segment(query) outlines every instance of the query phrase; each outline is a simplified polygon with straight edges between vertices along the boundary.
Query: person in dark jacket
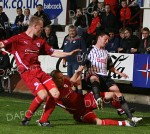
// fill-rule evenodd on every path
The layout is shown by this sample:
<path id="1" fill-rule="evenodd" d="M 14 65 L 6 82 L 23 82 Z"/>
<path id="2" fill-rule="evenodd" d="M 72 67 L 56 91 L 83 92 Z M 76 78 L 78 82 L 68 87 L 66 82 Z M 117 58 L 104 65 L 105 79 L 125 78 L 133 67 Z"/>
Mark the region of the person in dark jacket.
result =
<path id="1" fill-rule="evenodd" d="M 22 25 L 24 20 L 24 16 L 22 10 L 22 8 L 18 7 L 16 11 L 17 11 L 17 16 L 16 16 L 13 28 L 12 27 L 13 35 L 14 35 L 18 34 L 22 32 Z"/>
<path id="2" fill-rule="evenodd" d="M 8 24 L 8 20 L 9 20 L 6 14 L 5 13 L 4 11 L 3 13 L 3 8 L 4 7 L 0 6 L 0 23 L 3 27 L 4 29 L 5 27 L 4 23 L 7 22 Z"/>
<path id="3" fill-rule="evenodd" d="M 7 71 L 8 68 L 9 70 L 11 66 L 9 57 L 7 53 L 1 51 L 1 48 L 0 50 L 0 81 L 2 78 L 3 77 L 1 76 L 6 75 Z M 0 82 L 0 92 L 3 91 L 2 85 L 1 81 Z"/>
<path id="4" fill-rule="evenodd" d="M 54 31 L 53 30 L 51 25 L 49 25 L 45 27 L 44 30 L 44 35 L 42 37 L 46 39 L 47 43 L 53 47 L 55 49 L 59 49 L 58 44 L 58 39 Z"/>
<path id="5" fill-rule="evenodd" d="M 124 30 L 125 36 L 126 48 L 125 52 L 128 53 L 133 53 L 131 54 L 138 53 L 138 52 L 134 50 L 137 49 L 140 45 L 140 40 L 137 36 L 132 34 L 132 29 L 130 28 L 125 28 L 125 32 Z"/>
<path id="6" fill-rule="evenodd" d="M 88 27 L 88 22 L 86 14 L 83 14 L 82 9 L 81 8 L 77 8 L 76 13 L 76 20 L 74 25 L 77 27 L 77 32 L 79 36 L 82 36 L 85 31 L 86 33 L 86 31 Z"/>
<path id="7" fill-rule="evenodd" d="M 118 25 L 117 19 L 113 13 L 112 14 L 110 5 L 106 4 L 108 5 L 105 5 L 105 11 L 107 12 L 102 12 L 100 17 L 101 19 L 101 25 L 104 29 L 105 31 L 109 31 L 111 29 L 115 29 L 115 33 L 119 32 L 118 31 L 118 27 L 117 23 Z"/>
<path id="8" fill-rule="evenodd" d="M 120 34 L 119 40 L 119 44 L 118 53 L 125 53 L 126 47 L 126 43 L 124 31 L 124 28 L 120 28 L 119 31 L 119 36 Z"/>
<path id="9" fill-rule="evenodd" d="M 7 35 L 10 34 L 5 31 L 7 31 L 8 25 L 9 21 L 8 23 L 9 20 L 6 14 L 5 13 L 4 11 L 3 13 L 3 8 L 4 7 L 0 6 L 0 39 L 2 39 L 6 37 L 6 32 L 7 34 Z M 7 22 L 7 26 L 6 24 Z"/>
<path id="10" fill-rule="evenodd" d="M 114 36 L 116 35 L 115 34 L 113 29 L 112 29 L 108 32 L 110 37 L 109 38 L 108 42 L 105 47 L 105 49 L 109 52 L 113 53 L 117 53 L 119 45 L 119 38 Z"/>
<path id="11" fill-rule="evenodd" d="M 142 33 L 143 39 L 141 39 L 140 46 L 136 49 L 131 50 L 142 54 L 150 54 L 150 37 L 149 32 L 150 34 L 149 28 L 145 27 L 142 29 Z"/>
<path id="12" fill-rule="evenodd" d="M 44 21 L 44 27 L 51 24 L 51 22 L 48 16 L 43 10 L 43 6 L 40 4 L 38 4 L 36 8 L 37 8 L 37 12 L 33 15 L 35 16 L 40 17 L 42 17 Z"/>

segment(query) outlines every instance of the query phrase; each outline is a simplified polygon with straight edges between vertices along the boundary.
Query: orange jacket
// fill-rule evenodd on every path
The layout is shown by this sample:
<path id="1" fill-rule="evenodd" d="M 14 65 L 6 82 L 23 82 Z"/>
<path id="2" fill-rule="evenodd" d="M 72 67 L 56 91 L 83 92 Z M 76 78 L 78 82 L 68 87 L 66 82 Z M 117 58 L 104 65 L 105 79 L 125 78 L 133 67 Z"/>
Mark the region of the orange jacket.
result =
<path id="1" fill-rule="evenodd" d="M 87 31 L 89 34 L 93 34 L 96 35 L 96 27 L 99 22 L 100 24 L 100 19 L 98 15 L 97 17 L 93 18 L 93 19 L 90 26 L 87 30 Z"/>
<path id="2" fill-rule="evenodd" d="M 120 13 L 120 21 L 129 20 L 131 17 L 131 11 L 129 7 L 125 7 L 127 8 L 121 8 Z"/>

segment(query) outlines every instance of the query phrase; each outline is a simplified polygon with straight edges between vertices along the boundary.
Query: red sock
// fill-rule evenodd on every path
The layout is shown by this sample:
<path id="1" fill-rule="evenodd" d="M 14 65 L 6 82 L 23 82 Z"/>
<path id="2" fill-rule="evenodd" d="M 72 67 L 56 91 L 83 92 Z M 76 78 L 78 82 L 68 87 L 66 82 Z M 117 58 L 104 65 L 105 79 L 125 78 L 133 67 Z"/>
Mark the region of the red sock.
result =
<path id="1" fill-rule="evenodd" d="M 25 117 L 30 118 L 31 118 L 35 111 L 36 111 L 43 101 L 38 95 L 37 97 L 35 97 L 31 104 L 30 105 L 30 106 L 27 112 L 26 113 Z"/>
<path id="2" fill-rule="evenodd" d="M 41 122 L 47 122 L 50 115 L 53 111 L 55 107 L 55 102 L 53 98 L 52 97 L 48 97 L 46 102 L 46 106 L 45 107 L 44 112 L 39 122 L 43 123 Z"/>
<path id="3" fill-rule="evenodd" d="M 113 106 L 118 109 L 122 109 L 121 106 L 120 102 L 117 98 L 117 95 L 111 103 L 112 105 Z"/>
<path id="4" fill-rule="evenodd" d="M 125 121 L 119 121 L 115 120 L 105 119 L 106 120 L 102 120 L 102 126 L 125 126 L 125 124 L 126 126 Z"/>

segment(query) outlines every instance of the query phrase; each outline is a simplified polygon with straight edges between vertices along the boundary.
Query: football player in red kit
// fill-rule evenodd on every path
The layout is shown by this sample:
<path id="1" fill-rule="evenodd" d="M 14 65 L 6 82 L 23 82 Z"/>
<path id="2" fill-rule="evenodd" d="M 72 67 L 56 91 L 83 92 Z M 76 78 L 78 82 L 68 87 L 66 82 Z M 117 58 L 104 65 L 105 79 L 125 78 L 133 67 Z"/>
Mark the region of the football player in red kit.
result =
<path id="1" fill-rule="evenodd" d="M 72 55 L 78 51 L 80 50 L 75 50 L 71 52 L 67 53 L 54 50 L 53 48 L 46 43 L 46 41 L 39 37 L 43 29 L 43 19 L 40 17 L 32 16 L 29 22 L 29 26 L 27 30 L 27 31 L 24 32 L 20 34 L 14 36 L 6 40 L 1 41 L 0 44 L 0 48 L 4 47 L 13 54 L 14 54 L 20 75 L 23 80 L 27 86 L 31 91 L 35 97 L 30 106 L 26 114 L 24 119 L 21 121 L 22 125 L 28 125 L 31 118 L 34 113 L 44 100 L 46 100 L 46 105 L 44 113 L 42 117 L 39 122 L 39 125 L 44 126 L 49 126 L 49 124 L 48 119 L 49 115 L 52 111 L 51 106 L 52 108 L 53 99 L 57 99 L 58 98 L 60 93 L 59 92 L 55 84 L 50 76 L 41 70 L 40 63 L 38 60 L 38 56 L 40 55 L 41 51 L 53 57 L 66 57 Z"/>
<path id="2" fill-rule="evenodd" d="M 59 101 L 56 104 L 65 109 L 71 114 L 73 114 L 74 119 L 77 121 L 85 122 L 86 123 L 100 125 L 104 126 L 105 125 L 124 126 L 135 126 L 135 123 L 131 122 L 127 120 L 123 121 L 120 121 L 108 119 L 104 119 L 102 120 L 97 117 L 93 110 L 97 108 L 96 101 L 95 101 L 93 93 L 91 92 L 84 95 L 77 93 L 72 90 L 72 86 L 74 85 L 78 85 L 78 79 L 82 71 L 83 67 L 81 65 L 70 80 L 68 77 L 63 76 L 63 75 L 60 71 L 56 70 L 52 71 L 51 74 L 52 77 L 57 86 L 59 91 L 60 91 Z M 102 97 L 104 101 L 111 100 L 114 98 L 115 94 L 112 92 L 104 92 L 102 93 L 101 94 L 101 98 Z M 135 122 L 136 122 L 142 119 L 140 118 L 139 118 L 135 117 Z"/>

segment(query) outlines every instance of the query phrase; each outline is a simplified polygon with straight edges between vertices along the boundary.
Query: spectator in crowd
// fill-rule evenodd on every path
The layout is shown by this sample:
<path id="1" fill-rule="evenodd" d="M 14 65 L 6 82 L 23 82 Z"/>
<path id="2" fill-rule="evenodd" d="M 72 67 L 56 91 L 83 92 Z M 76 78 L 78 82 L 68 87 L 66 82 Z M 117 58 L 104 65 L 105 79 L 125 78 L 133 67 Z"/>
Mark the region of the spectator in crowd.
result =
<path id="1" fill-rule="evenodd" d="M 133 35 L 132 30 L 131 28 L 125 28 L 125 32 L 124 30 L 125 35 L 126 49 L 126 53 L 136 53 L 138 52 L 134 50 L 137 49 L 140 45 L 140 39 L 135 35 Z"/>
<path id="2" fill-rule="evenodd" d="M 3 75 L 6 75 L 7 71 L 8 68 L 9 70 L 11 66 L 10 61 L 8 54 L 4 52 L 0 49 L 0 92 L 4 90 L 2 86 L 1 80 Z"/>
<path id="3" fill-rule="evenodd" d="M 125 52 L 126 48 L 126 42 L 125 37 L 124 30 L 125 29 L 121 28 L 119 30 L 120 39 L 119 37 L 119 44 L 118 53 L 125 53 L 126 51 Z"/>
<path id="4" fill-rule="evenodd" d="M 43 10 L 43 6 L 40 4 L 38 4 L 36 8 L 37 8 L 37 12 L 33 15 L 35 16 L 40 17 L 42 17 L 44 21 L 44 27 L 51 24 L 51 22 L 48 16 Z"/>
<path id="5" fill-rule="evenodd" d="M 126 0 L 122 0 L 121 3 L 122 9 L 121 7 L 120 13 L 120 17 L 121 25 L 123 26 L 127 26 L 126 23 L 131 17 L 131 11 L 127 4 L 127 1 Z"/>
<path id="6" fill-rule="evenodd" d="M 92 19 L 93 11 L 97 11 L 97 8 L 98 4 L 97 6 L 98 0 L 92 0 L 92 2 L 88 5 L 87 10 L 88 24 L 89 26 L 91 23 Z"/>
<path id="7" fill-rule="evenodd" d="M 101 25 L 104 29 L 105 31 L 109 31 L 109 29 L 116 29 L 115 33 L 118 32 L 117 19 L 115 16 L 111 11 L 110 5 L 106 4 L 108 5 L 105 5 L 105 10 L 106 12 L 101 13 L 101 17 L 100 15 L 101 21 Z"/>
<path id="8" fill-rule="evenodd" d="M 116 9 L 119 4 L 119 0 L 104 0 L 104 4 L 106 5 L 109 4 L 110 5 L 111 11 L 115 16 L 116 14 Z"/>
<path id="9" fill-rule="evenodd" d="M 5 27 L 5 22 L 7 22 L 8 24 L 9 20 L 6 14 L 5 13 L 4 11 L 3 13 L 3 8 L 4 7 L 0 6 L 0 23 L 4 29 Z"/>
<path id="10" fill-rule="evenodd" d="M 104 13 L 105 11 L 104 3 L 102 2 L 98 2 L 97 4 L 98 8 L 97 6 L 97 10 L 99 13 L 99 17 L 103 11 Z"/>
<path id="11" fill-rule="evenodd" d="M 132 51 L 141 53 L 142 54 L 150 54 L 150 37 L 149 32 L 150 34 L 149 28 L 145 27 L 144 27 L 141 32 L 142 32 L 143 39 L 141 39 L 141 41 L 140 45 L 137 49 L 133 49 Z"/>
<path id="12" fill-rule="evenodd" d="M 28 8 L 24 10 L 24 19 L 22 24 L 23 26 L 23 31 L 26 31 L 28 27 L 29 23 L 29 21 L 32 15 L 30 15 L 30 8 L 29 10 Z"/>
<path id="13" fill-rule="evenodd" d="M 100 18 L 98 14 L 98 11 L 94 11 L 93 14 L 94 17 L 93 18 L 91 24 L 87 30 L 87 31 L 83 36 L 86 41 L 87 47 L 88 48 L 91 44 L 92 46 L 92 42 L 96 40 L 96 32 L 97 28 L 101 26 L 101 23 Z"/>
<path id="14" fill-rule="evenodd" d="M 22 8 L 18 7 L 17 10 L 17 15 L 15 19 L 15 24 L 14 22 L 15 25 L 13 29 L 13 35 L 14 35 L 18 34 L 22 32 L 22 26 L 24 18 L 24 16 L 22 12 Z"/>
<path id="15" fill-rule="evenodd" d="M 0 6 L 0 39 L 6 38 L 5 37 L 5 31 L 7 27 L 5 27 L 5 23 L 9 24 L 8 23 L 9 20 L 6 14 L 5 13 L 4 11 L 3 13 L 3 8 L 4 7 Z"/>
<path id="16" fill-rule="evenodd" d="M 119 38 L 115 36 L 114 30 L 113 29 L 108 32 L 110 37 L 109 38 L 108 42 L 105 47 L 105 49 L 109 52 L 113 53 L 117 53 L 119 45 Z"/>
<path id="17" fill-rule="evenodd" d="M 84 32 L 86 32 L 88 26 L 88 22 L 86 14 L 83 14 L 83 13 L 81 8 L 77 8 L 76 13 L 76 20 L 74 25 L 77 27 L 77 34 L 80 36 L 82 36 Z"/>
<path id="18" fill-rule="evenodd" d="M 85 42 L 83 38 L 77 35 L 76 27 L 72 25 L 70 25 L 68 29 L 68 31 L 69 35 L 65 38 L 64 42 L 64 46 L 63 51 L 65 52 L 69 52 L 76 49 L 81 49 L 81 52 L 80 52 L 76 55 L 71 56 L 64 59 L 63 60 L 63 66 L 66 66 L 66 61 L 67 63 L 67 75 L 70 77 L 72 77 L 75 72 L 79 66 L 79 65 L 81 62 L 81 57 L 82 53 L 86 51 L 86 46 Z M 80 92 L 82 92 L 82 88 L 80 84 L 78 87 L 78 92 L 82 93 Z"/>
<path id="19" fill-rule="evenodd" d="M 53 29 L 51 25 L 49 25 L 45 27 L 44 30 L 44 35 L 42 36 L 45 40 L 46 38 L 47 43 L 55 49 L 59 49 L 58 44 L 58 40 L 54 30 Z"/>

